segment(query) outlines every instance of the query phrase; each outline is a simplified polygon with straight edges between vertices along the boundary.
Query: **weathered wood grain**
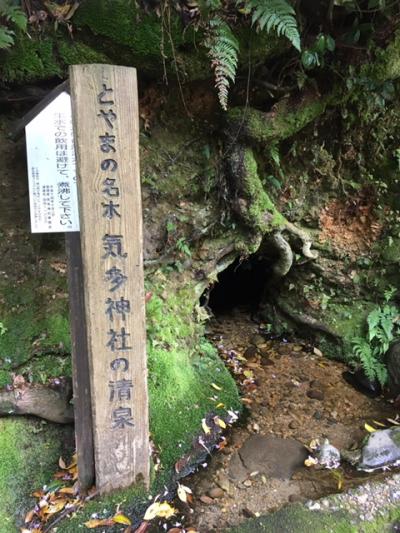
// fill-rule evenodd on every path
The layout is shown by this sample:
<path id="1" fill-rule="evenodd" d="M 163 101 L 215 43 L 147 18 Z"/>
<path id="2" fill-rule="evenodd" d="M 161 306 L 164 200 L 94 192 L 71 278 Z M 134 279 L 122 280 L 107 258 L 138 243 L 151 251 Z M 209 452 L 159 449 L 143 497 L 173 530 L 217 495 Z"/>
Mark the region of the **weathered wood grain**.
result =
<path id="1" fill-rule="evenodd" d="M 92 419 L 90 385 L 90 379 L 84 296 L 84 286 L 80 232 L 69 232 L 65 234 L 68 272 L 71 336 L 72 346 L 73 388 L 75 433 L 77 454 L 78 478 L 80 489 L 84 491 L 88 490 L 94 483 L 94 460 Z"/>
<path id="2" fill-rule="evenodd" d="M 139 168 L 139 132 L 136 70 L 131 68 L 105 65 L 77 65 L 70 68 L 70 79 L 76 151 L 81 235 L 91 388 L 95 461 L 96 485 L 100 493 L 127 486 L 142 479 L 147 485 L 149 478 L 149 453 L 148 412 L 143 265 L 142 219 Z M 124 277 L 120 285 L 116 280 L 117 270 Z"/>

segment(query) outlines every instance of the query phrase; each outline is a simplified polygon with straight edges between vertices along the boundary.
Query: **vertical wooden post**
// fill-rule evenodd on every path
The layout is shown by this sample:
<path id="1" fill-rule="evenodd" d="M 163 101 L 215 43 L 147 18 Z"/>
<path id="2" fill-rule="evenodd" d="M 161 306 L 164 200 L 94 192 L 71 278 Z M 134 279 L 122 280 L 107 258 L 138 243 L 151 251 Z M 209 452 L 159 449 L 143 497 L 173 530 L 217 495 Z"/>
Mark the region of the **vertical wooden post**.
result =
<path id="1" fill-rule="evenodd" d="M 84 298 L 84 286 L 82 266 L 81 243 L 79 232 L 67 232 L 66 237 L 66 247 L 68 266 L 68 272 L 72 353 L 74 404 L 75 432 L 77 453 L 78 479 L 81 490 L 86 491 L 94 484 L 94 461 L 92 415 L 91 408 L 90 381 Z"/>
<path id="2" fill-rule="evenodd" d="M 96 485 L 100 492 L 128 486 L 142 479 L 147 485 L 149 480 L 149 452 L 148 411 L 143 264 L 142 219 L 139 168 L 139 132 L 136 69 L 106 65 L 77 65 L 70 68 L 70 77 L 77 169 L 85 306 L 91 386 Z"/>

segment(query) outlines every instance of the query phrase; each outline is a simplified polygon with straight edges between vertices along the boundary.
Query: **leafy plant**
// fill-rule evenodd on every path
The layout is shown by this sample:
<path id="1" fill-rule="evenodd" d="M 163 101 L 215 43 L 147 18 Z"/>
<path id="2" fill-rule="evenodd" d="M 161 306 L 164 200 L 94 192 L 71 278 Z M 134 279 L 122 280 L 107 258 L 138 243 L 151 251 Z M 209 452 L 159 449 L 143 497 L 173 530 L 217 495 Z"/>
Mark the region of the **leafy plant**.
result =
<path id="1" fill-rule="evenodd" d="M 226 111 L 227 107 L 229 86 L 235 79 L 238 61 L 239 44 L 231 29 L 227 23 L 219 17 L 215 17 L 210 20 L 209 36 L 205 44 L 209 49 L 209 55 L 211 59 L 211 65 L 214 71 L 215 83 L 218 93 L 218 97 L 222 108 Z"/>
<path id="2" fill-rule="evenodd" d="M 180 252 L 188 256 L 189 257 L 191 256 L 191 252 L 187 242 L 186 241 L 184 237 L 182 237 L 178 239 L 176 243 L 176 247 L 179 251 Z"/>
<path id="3" fill-rule="evenodd" d="M 27 25 L 27 19 L 25 13 L 17 6 L 11 4 L 6 0 L 0 0 L 0 49 L 6 49 L 11 47 L 14 43 L 15 29 L 26 31 Z"/>
<path id="4" fill-rule="evenodd" d="M 361 364 L 366 376 L 372 381 L 377 379 L 383 387 L 387 380 L 387 370 L 383 358 L 391 343 L 400 332 L 400 311 L 395 305 L 388 304 L 396 291 L 396 289 L 392 287 L 384 292 L 385 305 L 377 307 L 370 312 L 367 318 L 368 329 L 367 338 L 360 337 L 356 337 L 352 339 L 354 357 L 357 363 Z"/>
<path id="5" fill-rule="evenodd" d="M 275 31 L 277 35 L 286 37 L 297 50 L 301 51 L 300 36 L 294 8 L 285 0 L 247 0 L 246 6 L 252 13 L 252 23 L 258 25 L 261 30 L 265 29 L 268 33 Z"/>
<path id="6" fill-rule="evenodd" d="M 335 49 L 335 41 L 330 35 L 321 33 L 317 37 L 313 46 L 303 51 L 301 56 L 301 60 L 304 68 L 308 70 L 314 68 L 318 66 L 324 66 L 325 59 L 324 59 L 326 52 L 333 52 Z"/>

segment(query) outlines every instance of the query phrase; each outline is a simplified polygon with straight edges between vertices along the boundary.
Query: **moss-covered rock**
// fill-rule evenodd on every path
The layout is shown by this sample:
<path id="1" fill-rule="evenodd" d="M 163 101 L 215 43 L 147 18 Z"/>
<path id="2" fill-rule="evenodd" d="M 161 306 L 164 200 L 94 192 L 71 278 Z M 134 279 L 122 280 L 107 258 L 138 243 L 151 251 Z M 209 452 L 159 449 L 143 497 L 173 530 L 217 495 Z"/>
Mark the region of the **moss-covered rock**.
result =
<path id="1" fill-rule="evenodd" d="M 29 419 L 0 419 L 0 533 L 17 533 L 27 511 L 34 507 L 35 499 L 30 496 L 32 491 L 40 488 L 45 484 L 51 483 L 53 473 L 57 467 L 58 459 L 65 449 L 67 442 L 71 443 L 72 428 L 59 426 Z"/>

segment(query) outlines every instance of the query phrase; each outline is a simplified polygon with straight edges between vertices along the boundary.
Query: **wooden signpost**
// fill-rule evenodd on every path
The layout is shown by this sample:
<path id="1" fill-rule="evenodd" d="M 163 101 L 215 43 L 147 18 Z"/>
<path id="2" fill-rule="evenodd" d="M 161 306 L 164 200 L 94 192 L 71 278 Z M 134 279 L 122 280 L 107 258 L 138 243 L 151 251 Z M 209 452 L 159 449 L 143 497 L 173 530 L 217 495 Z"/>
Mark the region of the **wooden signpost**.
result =
<path id="1" fill-rule="evenodd" d="M 85 305 L 92 406 L 96 486 L 100 492 L 128 486 L 142 479 L 147 485 L 149 478 L 149 454 L 148 411 L 142 242 L 142 221 L 139 164 L 139 132 L 136 69 L 104 65 L 76 65 L 70 69 L 70 81 L 76 154 Z"/>
<path id="2" fill-rule="evenodd" d="M 136 69 L 109 65 L 77 65 L 70 67 L 69 90 L 71 94 L 73 133 L 76 161 L 76 179 L 78 187 L 79 223 L 71 223 L 66 236 L 69 275 L 73 366 L 75 426 L 78 457 L 79 480 L 82 489 L 90 488 L 94 476 L 97 489 L 102 493 L 138 482 L 149 483 L 149 440 L 143 263 L 142 220 L 139 163 L 139 132 Z M 54 117 L 54 124 L 58 129 L 59 114 L 54 99 L 58 98 L 63 102 L 66 124 L 70 110 L 65 83 L 29 114 L 29 123 L 27 128 L 28 162 L 31 186 L 33 176 L 36 189 L 31 190 L 37 211 L 41 212 L 40 190 L 46 191 L 46 217 L 41 225 L 37 222 L 37 231 L 46 231 L 46 223 L 51 231 L 60 231 L 50 218 L 55 200 L 48 197 L 52 190 L 58 190 L 58 181 L 52 186 L 49 156 L 43 158 L 46 162 L 41 163 L 41 134 L 32 134 L 28 145 L 28 131 L 42 131 L 35 117 Z M 52 139 L 58 152 L 50 157 L 58 171 L 67 159 L 71 180 L 75 183 L 75 173 L 71 174 L 71 156 L 60 153 L 65 135 L 55 133 Z M 27 121 L 20 121 L 15 136 Z M 55 115 L 48 115 L 52 104 Z M 36 166 L 29 166 L 33 160 Z"/>

